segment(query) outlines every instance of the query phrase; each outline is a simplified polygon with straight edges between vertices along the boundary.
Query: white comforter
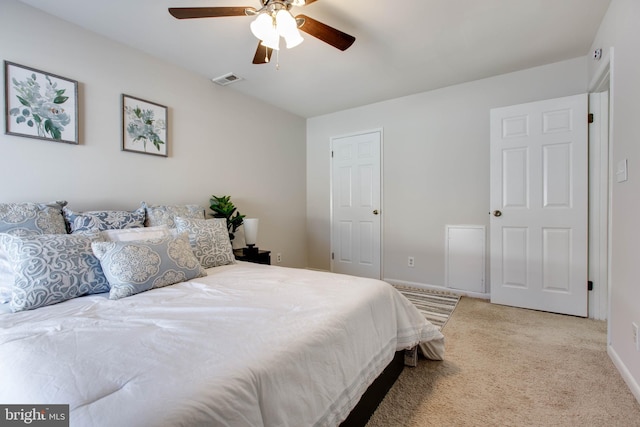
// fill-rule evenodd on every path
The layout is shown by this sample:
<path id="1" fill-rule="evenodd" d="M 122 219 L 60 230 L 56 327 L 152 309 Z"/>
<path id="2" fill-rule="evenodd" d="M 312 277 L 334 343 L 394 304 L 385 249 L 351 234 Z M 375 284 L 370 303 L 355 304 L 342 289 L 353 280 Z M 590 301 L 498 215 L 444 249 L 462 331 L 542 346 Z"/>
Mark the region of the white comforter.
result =
<path id="1" fill-rule="evenodd" d="M 432 348 L 435 358 L 441 357 L 443 336 L 399 293 L 385 282 L 306 270 L 242 263 L 208 270 L 209 276 L 114 301 L 108 300 L 106 294 L 89 296 L 30 311 L 0 315 L 0 402 L 27 404 L 71 404 L 71 426 L 335 426 L 345 419 L 368 386 L 391 360 L 396 350 L 412 347 L 420 341 L 436 343 Z"/>

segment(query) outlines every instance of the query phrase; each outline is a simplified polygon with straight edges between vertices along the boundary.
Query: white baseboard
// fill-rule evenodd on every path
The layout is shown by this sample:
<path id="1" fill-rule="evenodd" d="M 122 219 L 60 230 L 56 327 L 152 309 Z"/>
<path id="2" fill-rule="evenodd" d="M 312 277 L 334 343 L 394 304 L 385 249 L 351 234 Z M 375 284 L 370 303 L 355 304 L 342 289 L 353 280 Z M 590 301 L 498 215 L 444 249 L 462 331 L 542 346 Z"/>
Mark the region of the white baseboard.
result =
<path id="1" fill-rule="evenodd" d="M 405 286 L 428 290 L 444 292 L 448 292 L 453 294 L 475 298 L 486 299 L 490 299 L 490 294 L 484 293 L 471 292 L 463 290 L 433 285 L 414 282 L 400 280 L 389 278 L 384 278 L 383 280 L 391 284 L 397 284 L 395 285 Z"/>
<path id="2" fill-rule="evenodd" d="M 609 356 L 621 375 L 627 385 L 638 402 L 640 404 L 640 386 L 636 380 L 633 377 L 630 372 L 612 347 L 609 344 L 607 347 L 607 352 Z"/>

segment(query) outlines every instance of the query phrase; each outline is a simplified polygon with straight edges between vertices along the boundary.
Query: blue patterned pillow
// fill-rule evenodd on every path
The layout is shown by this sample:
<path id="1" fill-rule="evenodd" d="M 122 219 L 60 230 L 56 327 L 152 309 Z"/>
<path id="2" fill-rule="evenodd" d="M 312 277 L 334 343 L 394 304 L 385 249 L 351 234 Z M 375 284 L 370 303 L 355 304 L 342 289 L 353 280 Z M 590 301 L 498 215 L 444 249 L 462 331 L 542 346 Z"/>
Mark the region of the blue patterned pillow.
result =
<path id="1" fill-rule="evenodd" d="M 156 288 L 166 286 L 198 277 L 206 276 L 206 272 L 195 257 L 192 251 L 186 233 L 176 236 L 171 235 L 157 239 L 134 241 L 106 242 L 92 242 L 93 251 L 98 258 L 110 285 L 110 299 L 118 299 Z"/>
<path id="2" fill-rule="evenodd" d="M 175 219 L 178 232 L 187 232 L 194 254 L 204 268 L 208 268 L 226 265 L 235 263 L 235 259 L 226 224 L 226 219 L 193 219 L 177 217 Z"/>
<path id="3" fill-rule="evenodd" d="M 194 204 L 190 205 L 163 205 L 151 206 L 142 201 L 142 204 L 146 211 L 146 226 L 156 226 L 165 225 L 171 228 L 176 228 L 175 217 L 180 217 L 198 219 L 205 219 L 205 211 L 203 207 Z"/>
<path id="4" fill-rule="evenodd" d="M 29 203 L 4 203 L 0 204 L 0 233 L 6 233 L 14 235 L 57 234 L 65 234 L 67 233 L 64 219 L 62 215 L 62 208 L 66 205 L 67 201 L 59 201 L 47 204 Z"/>
<path id="5" fill-rule="evenodd" d="M 82 233 L 93 233 L 105 230 L 144 227 L 145 219 L 145 208 L 141 207 L 134 211 L 89 211 L 79 213 L 65 207 L 63 210 L 64 218 L 69 226 L 69 230 L 71 234 Z"/>
<path id="6" fill-rule="evenodd" d="M 65 201 L 59 201 L 46 204 L 36 203 L 0 203 L 0 233 L 23 236 L 42 234 L 67 234 L 65 222 L 62 213 L 62 208 L 68 203 Z M 0 244 L 0 303 L 6 303 L 11 300 L 13 281 L 13 272 L 10 266 L 6 253 Z"/>
<path id="7" fill-rule="evenodd" d="M 91 244 L 95 237 L 67 235 L 39 235 L 19 237 L 0 233 L 0 244 L 5 249 L 14 273 L 14 278 L 10 306 L 13 311 L 27 310 L 60 302 L 87 294 L 107 292 L 109 288 L 108 283 L 102 272 L 99 261 L 93 254 Z"/>

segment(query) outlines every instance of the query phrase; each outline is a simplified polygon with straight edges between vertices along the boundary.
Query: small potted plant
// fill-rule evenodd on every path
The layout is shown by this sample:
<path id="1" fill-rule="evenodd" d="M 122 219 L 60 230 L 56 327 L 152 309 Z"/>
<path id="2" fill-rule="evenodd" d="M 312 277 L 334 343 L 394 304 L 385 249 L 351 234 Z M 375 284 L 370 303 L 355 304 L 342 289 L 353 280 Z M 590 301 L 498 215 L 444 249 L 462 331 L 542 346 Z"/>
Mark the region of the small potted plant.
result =
<path id="1" fill-rule="evenodd" d="M 245 215 L 241 215 L 230 199 L 230 196 L 223 196 L 219 197 L 212 195 L 210 199 L 210 209 L 214 212 L 212 217 L 219 218 L 225 218 L 227 221 L 227 226 L 229 233 L 229 237 L 232 242 L 234 238 L 236 230 L 242 225 Z"/>

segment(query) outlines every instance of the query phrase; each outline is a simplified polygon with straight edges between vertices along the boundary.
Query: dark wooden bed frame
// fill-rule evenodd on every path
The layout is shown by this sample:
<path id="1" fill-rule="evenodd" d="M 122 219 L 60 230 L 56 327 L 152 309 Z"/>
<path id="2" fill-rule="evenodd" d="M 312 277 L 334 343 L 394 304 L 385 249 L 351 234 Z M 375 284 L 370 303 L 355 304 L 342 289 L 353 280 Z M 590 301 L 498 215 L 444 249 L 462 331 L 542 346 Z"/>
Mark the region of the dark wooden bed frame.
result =
<path id="1" fill-rule="evenodd" d="M 359 402 L 351 412 L 347 419 L 340 424 L 340 427 L 364 427 L 397 379 L 404 368 L 405 364 L 405 350 L 395 352 L 394 358 L 377 378 L 369 387 L 363 395 Z"/>

